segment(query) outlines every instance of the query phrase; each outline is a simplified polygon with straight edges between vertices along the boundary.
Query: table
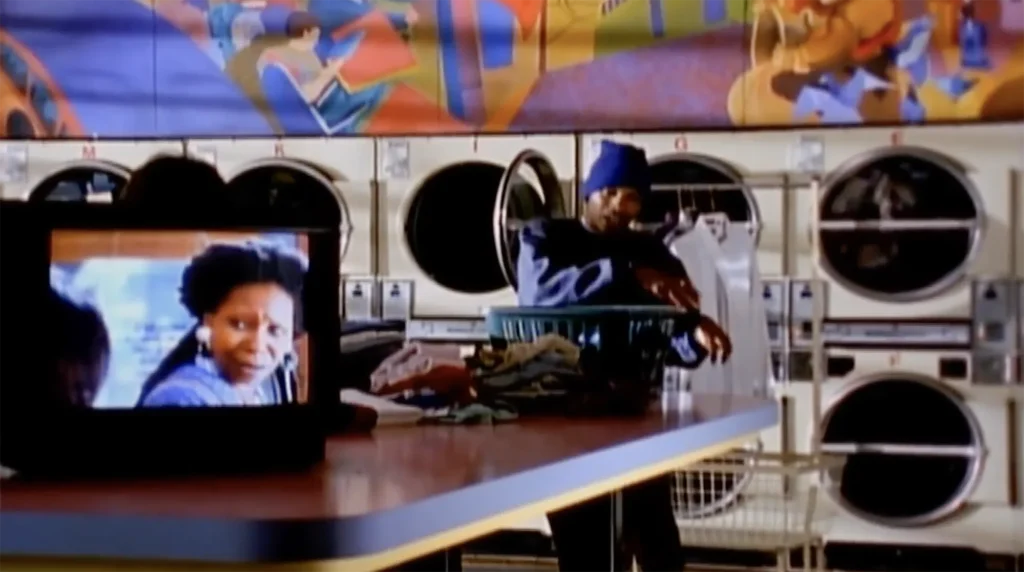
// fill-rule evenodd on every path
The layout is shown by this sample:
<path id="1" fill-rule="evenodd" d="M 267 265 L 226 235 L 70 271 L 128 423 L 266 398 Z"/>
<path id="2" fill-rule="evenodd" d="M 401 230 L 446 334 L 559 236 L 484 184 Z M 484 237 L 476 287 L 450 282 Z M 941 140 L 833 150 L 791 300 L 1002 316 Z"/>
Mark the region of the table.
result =
<path id="1" fill-rule="evenodd" d="M 0 486 L 0 557 L 4 572 L 40 571 L 85 572 L 113 570 L 163 572 L 186 570 L 303 570 L 379 570 L 477 538 L 529 518 L 611 492 L 742 445 L 777 423 L 777 408 L 772 400 L 733 396 L 695 396 L 692 412 L 666 414 L 656 411 L 637 418 L 536 419 L 498 426 L 415 426 L 379 429 L 372 434 L 335 437 L 328 442 L 326 462 L 307 472 L 291 474 L 51 484 L 7 482 Z"/>

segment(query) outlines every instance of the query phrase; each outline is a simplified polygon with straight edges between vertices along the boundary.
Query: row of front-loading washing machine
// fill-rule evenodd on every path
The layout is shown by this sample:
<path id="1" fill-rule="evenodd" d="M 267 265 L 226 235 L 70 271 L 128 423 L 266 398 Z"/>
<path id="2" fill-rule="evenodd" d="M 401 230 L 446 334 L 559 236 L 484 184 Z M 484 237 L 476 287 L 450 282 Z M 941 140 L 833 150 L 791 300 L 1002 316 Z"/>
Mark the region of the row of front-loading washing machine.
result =
<path id="1" fill-rule="evenodd" d="M 348 320 L 382 318 L 414 321 L 479 317 L 487 307 L 514 304 L 512 221 L 537 215 L 571 216 L 577 207 L 575 188 L 589 168 L 596 142 L 606 138 L 629 141 L 648 150 L 656 189 L 643 217 L 654 225 L 672 216 L 720 213 L 757 238 L 756 259 L 762 277 L 772 345 L 783 381 L 777 388 L 785 422 L 762 436 L 762 450 L 808 451 L 819 440 L 822 450 L 850 455 L 842 475 L 833 475 L 819 502 L 827 541 L 966 546 L 996 553 L 1024 553 L 1024 434 L 1024 397 L 1015 360 L 1020 354 L 1024 274 L 1024 131 L 1019 124 L 735 133 L 480 136 L 383 138 L 4 143 L 8 164 L 1 196 L 72 198 L 117 191 L 133 169 L 155 153 L 189 154 L 215 164 L 226 178 L 244 186 L 271 186 L 284 196 L 292 189 L 318 187 L 334 196 L 344 217 L 343 306 Z M 822 338 L 833 341 L 825 351 L 819 407 L 815 407 L 809 373 L 812 292 L 821 294 Z M 682 509 L 681 519 L 698 525 L 741 509 L 739 487 Z M 899 332 L 890 324 L 855 323 L 866 318 L 903 321 Z"/>

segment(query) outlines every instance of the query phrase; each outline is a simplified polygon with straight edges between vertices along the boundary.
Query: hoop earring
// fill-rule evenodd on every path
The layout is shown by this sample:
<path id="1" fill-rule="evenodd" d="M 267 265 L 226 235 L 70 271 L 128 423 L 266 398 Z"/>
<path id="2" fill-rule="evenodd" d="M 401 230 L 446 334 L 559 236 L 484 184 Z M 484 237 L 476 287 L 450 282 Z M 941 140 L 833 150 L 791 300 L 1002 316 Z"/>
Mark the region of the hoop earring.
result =
<path id="1" fill-rule="evenodd" d="M 212 332 L 210 328 L 206 326 L 200 326 L 195 331 L 195 338 L 197 342 L 197 357 L 202 357 L 210 354 L 210 343 L 212 335 Z"/>
<path id="2" fill-rule="evenodd" d="M 282 365 L 284 370 L 290 374 L 295 373 L 298 363 L 298 359 L 295 353 L 291 352 L 287 352 L 282 361 Z"/>

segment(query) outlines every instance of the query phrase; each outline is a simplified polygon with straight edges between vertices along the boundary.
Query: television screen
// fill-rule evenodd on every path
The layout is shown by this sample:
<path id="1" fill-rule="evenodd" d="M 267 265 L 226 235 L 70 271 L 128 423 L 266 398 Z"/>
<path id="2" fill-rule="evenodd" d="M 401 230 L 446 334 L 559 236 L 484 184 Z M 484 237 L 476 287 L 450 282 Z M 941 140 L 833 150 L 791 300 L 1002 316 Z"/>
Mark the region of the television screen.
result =
<path id="1" fill-rule="evenodd" d="M 51 332 L 55 338 L 57 386 L 74 405 L 99 409 L 168 407 L 268 406 L 308 402 L 308 349 L 302 322 L 303 288 L 308 268 L 309 236 L 300 232 L 218 232 L 187 230 L 105 230 L 55 229 L 50 236 L 50 298 L 55 314 Z"/>

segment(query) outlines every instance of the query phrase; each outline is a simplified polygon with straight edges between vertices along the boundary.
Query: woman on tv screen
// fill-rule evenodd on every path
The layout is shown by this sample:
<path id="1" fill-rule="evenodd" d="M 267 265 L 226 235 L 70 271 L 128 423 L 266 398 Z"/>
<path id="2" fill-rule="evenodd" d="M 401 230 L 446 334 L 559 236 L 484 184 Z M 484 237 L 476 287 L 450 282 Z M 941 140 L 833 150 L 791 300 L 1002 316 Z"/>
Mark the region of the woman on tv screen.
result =
<path id="1" fill-rule="evenodd" d="M 198 322 L 166 356 L 144 383 L 138 404 L 143 407 L 256 406 L 289 403 L 296 401 L 295 374 L 297 364 L 295 341 L 301 330 L 302 287 L 308 266 L 307 258 L 298 251 L 263 242 L 250 242 L 243 244 L 214 243 L 193 259 L 183 272 L 180 287 L 181 303 Z"/>

